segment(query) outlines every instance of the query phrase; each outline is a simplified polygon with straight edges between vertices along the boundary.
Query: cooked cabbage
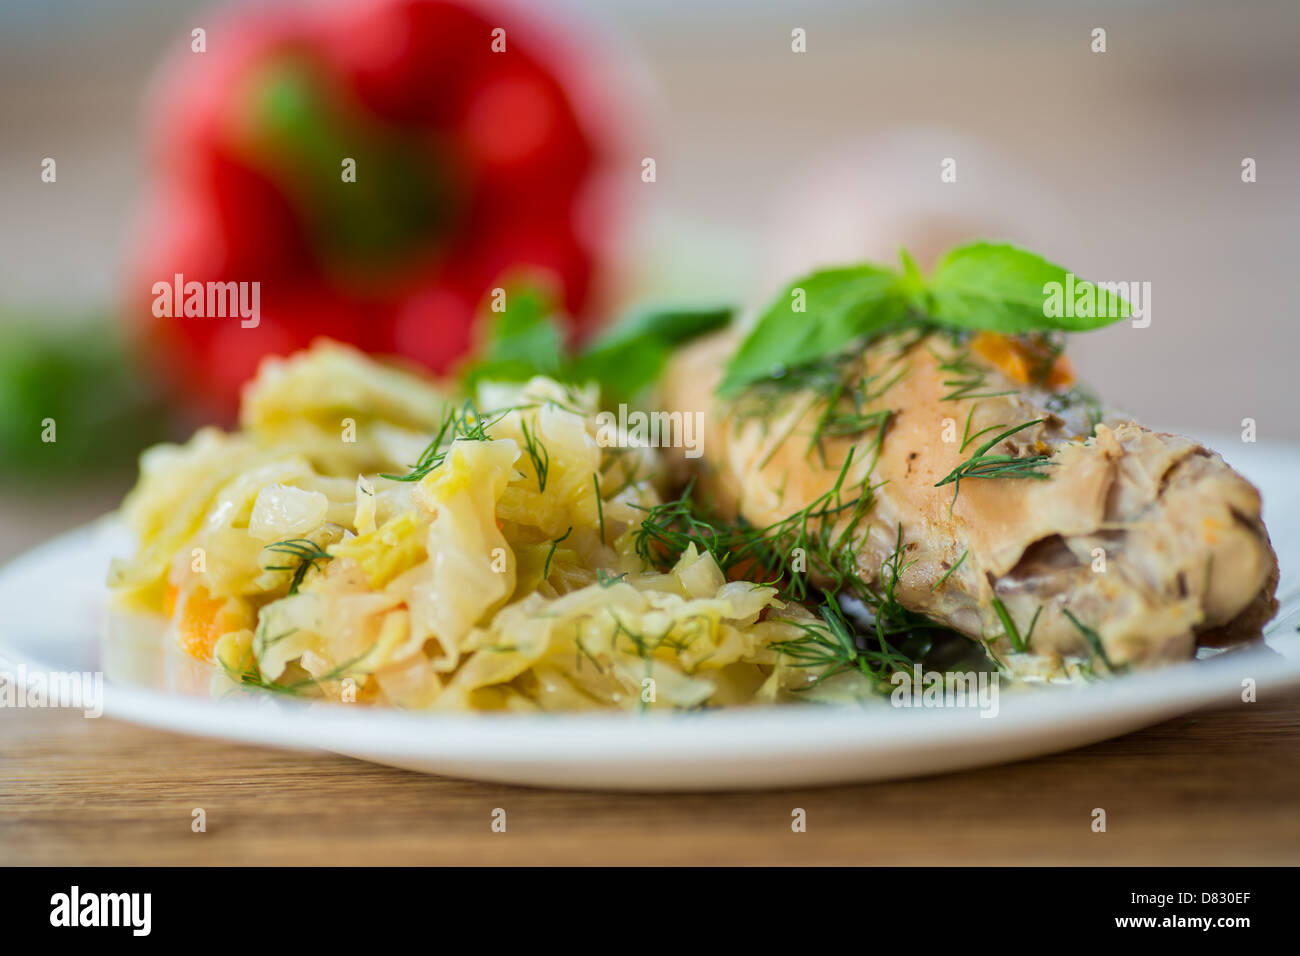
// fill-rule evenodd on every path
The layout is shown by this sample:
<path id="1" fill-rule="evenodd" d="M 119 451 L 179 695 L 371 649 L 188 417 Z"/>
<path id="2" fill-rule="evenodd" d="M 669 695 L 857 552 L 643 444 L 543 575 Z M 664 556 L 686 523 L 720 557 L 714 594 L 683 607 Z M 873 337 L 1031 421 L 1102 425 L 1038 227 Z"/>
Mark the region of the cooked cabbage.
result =
<path id="1" fill-rule="evenodd" d="M 805 609 L 781 603 L 773 586 L 726 579 L 712 556 L 689 546 L 669 572 L 645 567 L 634 546 L 645 510 L 658 503 L 659 463 L 652 449 L 603 448 L 596 440 L 596 393 L 538 377 L 521 386 L 485 385 L 476 405 L 449 401 L 449 393 L 332 343 L 285 360 L 269 360 L 245 392 L 241 431 L 230 435 L 206 428 L 184 446 L 162 446 L 145 453 L 140 483 L 124 504 L 123 516 L 140 538 L 135 558 L 114 563 L 109 582 L 127 598 L 172 616 L 175 635 L 187 652 L 212 660 L 234 682 L 406 708 L 543 710 L 697 708 L 775 700 L 816 686 L 818 670 L 784 658 L 779 648 L 819 625 Z"/>

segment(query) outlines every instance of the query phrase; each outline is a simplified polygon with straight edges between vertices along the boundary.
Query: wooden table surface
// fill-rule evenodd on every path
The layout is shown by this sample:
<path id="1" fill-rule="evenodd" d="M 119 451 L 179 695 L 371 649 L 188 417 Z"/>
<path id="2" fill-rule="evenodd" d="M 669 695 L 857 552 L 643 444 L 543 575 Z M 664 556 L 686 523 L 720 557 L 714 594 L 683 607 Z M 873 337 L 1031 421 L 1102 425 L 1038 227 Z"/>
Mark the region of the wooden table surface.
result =
<path id="1" fill-rule="evenodd" d="M 1300 691 L 1275 699 L 1193 714 L 1117 740 L 1045 758 L 954 775 L 868 785 L 758 793 L 628 795 L 536 790 L 431 777 L 326 754 L 290 753 L 185 737 L 55 710 L 0 710 L 0 862 L 45 864 L 1300 864 Z M 807 811 L 807 832 L 791 832 L 791 812 L 797 806 Z M 1107 810 L 1107 833 L 1090 829 L 1095 806 Z M 205 810 L 207 832 L 191 832 L 192 811 Z M 490 829 L 495 808 L 506 810 L 506 833 Z"/>

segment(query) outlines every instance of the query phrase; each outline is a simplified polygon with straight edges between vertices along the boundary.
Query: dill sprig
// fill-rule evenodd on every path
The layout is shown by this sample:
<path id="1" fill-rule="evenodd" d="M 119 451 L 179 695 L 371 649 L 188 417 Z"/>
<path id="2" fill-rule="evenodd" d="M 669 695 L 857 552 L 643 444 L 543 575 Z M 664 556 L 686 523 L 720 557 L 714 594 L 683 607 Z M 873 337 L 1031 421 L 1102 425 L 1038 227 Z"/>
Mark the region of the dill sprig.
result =
<path id="1" fill-rule="evenodd" d="M 857 580 L 855 535 L 874 505 L 874 490 L 866 477 L 856 489 L 856 497 L 848 497 L 855 491 L 844 488 L 848 473 L 853 463 L 856 449 L 850 448 L 833 485 L 807 506 L 762 529 L 754 540 L 751 550 L 761 565 L 774 575 L 785 573 L 787 557 L 800 548 L 807 559 L 807 573 L 787 574 L 787 592 L 796 600 L 806 601 L 809 591 L 809 578 L 816 575 L 824 579 L 826 588 L 833 592 L 847 588 Z"/>
<path id="2" fill-rule="evenodd" d="M 1034 614 L 1031 619 L 1029 628 L 1025 635 L 1025 643 L 1027 648 L 1032 638 L 1032 635 L 1035 629 L 1037 621 L 1042 613 L 1043 605 L 1040 604 L 1035 610 Z"/>
<path id="3" fill-rule="evenodd" d="M 606 534 L 599 474 L 593 472 L 593 480 L 598 517 L 600 540 L 602 546 L 606 544 Z"/>
<path id="4" fill-rule="evenodd" d="M 1090 647 L 1094 657 L 1099 657 L 1110 673 L 1118 673 L 1119 669 L 1111 662 L 1106 653 L 1100 635 L 1096 630 L 1081 623 L 1069 609 L 1062 609 L 1064 614 L 1078 630 Z"/>
<path id="5" fill-rule="evenodd" d="M 957 560 L 931 587 L 931 591 L 937 591 L 948 579 L 963 563 L 968 555 L 968 549 L 961 554 Z"/>
<path id="6" fill-rule="evenodd" d="M 973 400 L 1015 394 L 1014 390 L 982 391 L 988 384 L 988 369 L 972 360 L 968 349 L 946 360 L 937 355 L 935 357 L 938 362 L 937 368 L 949 376 L 943 380 L 944 387 L 950 389 L 940 400 L 944 401 Z"/>
<path id="7" fill-rule="evenodd" d="M 1027 478 L 1045 480 L 1048 476 L 1042 469 L 1050 465 L 1049 456 L 1045 454 L 1022 456 L 988 454 L 992 449 L 1010 436 L 1046 420 L 1039 418 L 1005 430 L 979 447 L 970 458 L 955 468 L 944 478 L 936 483 L 935 488 L 954 483 L 954 501 L 958 493 L 961 480 L 979 478 Z"/>
<path id="8" fill-rule="evenodd" d="M 802 637 L 771 643 L 771 648 L 790 660 L 793 666 L 803 668 L 822 668 L 815 680 L 820 683 L 848 670 L 855 670 L 872 679 L 881 680 L 894 670 L 910 668 L 913 663 L 911 659 L 887 644 L 880 650 L 870 649 L 846 619 L 838 603 L 829 597 L 819 610 L 821 621 L 813 624 L 801 623 L 797 625 L 803 633 Z"/>
<path id="9" fill-rule="evenodd" d="M 850 449 L 833 485 L 810 504 L 765 527 L 754 527 L 742 521 L 731 523 L 716 521 L 704 516 L 692 500 L 693 481 L 679 498 L 648 509 L 635 538 L 635 550 L 646 564 L 662 568 L 671 567 L 691 544 L 711 554 L 724 573 L 731 568 L 754 565 L 773 580 L 785 579 L 785 590 L 794 600 L 805 601 L 810 591 L 809 576 L 814 573 L 825 580 L 827 590 L 838 591 L 856 576 L 854 536 L 875 501 L 865 478 L 855 498 L 844 486 L 856 449 Z M 790 558 L 797 549 L 806 557 L 808 573 L 795 573 L 789 569 Z"/>
<path id="10" fill-rule="evenodd" d="M 943 384 L 949 391 L 940 399 L 945 401 L 972 400 L 1015 394 L 1016 390 L 983 391 L 988 385 L 989 368 L 972 359 L 969 348 L 964 348 L 949 360 L 935 354 L 938 369 L 948 375 Z M 1043 333 L 1014 336 L 1031 363 L 1027 371 L 1028 384 L 1038 386 L 1044 384 L 1064 351 L 1065 343 L 1063 336 Z"/>
<path id="11" fill-rule="evenodd" d="M 587 649 L 580 637 L 575 637 L 575 644 L 576 651 L 575 658 L 575 669 L 581 672 L 582 662 L 584 657 L 592 662 L 598 673 L 603 675 L 604 671 L 600 664 L 599 660 Z"/>
<path id="12" fill-rule="evenodd" d="M 407 482 L 419 481 L 443 464 L 451 444 L 458 439 L 470 441 L 486 441 L 490 439 L 487 429 L 511 410 L 502 413 L 490 421 L 479 413 L 471 400 L 466 400 L 462 406 L 449 408 L 445 413 L 438 430 L 408 474 L 404 475 L 382 474 L 381 477 L 396 481 Z"/>
<path id="13" fill-rule="evenodd" d="M 881 380 L 881 375 L 858 374 L 855 362 L 849 366 L 849 375 L 847 379 L 841 374 L 826 398 L 810 437 L 809 452 L 816 448 L 820 460 L 825 464 L 824 440 L 828 438 L 861 436 L 870 431 L 874 431 L 873 458 L 878 452 L 894 413 L 892 409 L 867 410 L 868 406 L 888 392 L 907 372 L 905 365 L 889 378 Z"/>
<path id="14" fill-rule="evenodd" d="M 368 656 L 373 647 L 360 655 L 333 668 L 324 675 L 307 677 L 286 684 L 270 679 L 261 671 L 258 660 L 270 646 L 293 635 L 298 629 L 292 628 L 273 637 L 266 637 L 267 620 L 261 620 L 259 624 L 247 656 L 241 663 L 241 669 L 237 671 L 231 668 L 223 661 L 217 660 L 227 676 L 239 685 L 288 696 L 301 696 L 306 689 L 316 687 L 326 681 L 343 679 L 349 671 Z"/>
<path id="15" fill-rule="evenodd" d="M 809 506 L 765 528 L 755 528 L 741 521 L 725 522 L 701 514 L 691 499 L 690 485 L 679 499 L 648 509 L 636 539 L 636 551 L 649 566 L 670 567 L 691 544 L 712 555 L 724 572 L 741 567 L 752 580 L 765 573 L 786 599 L 810 605 L 822 601 L 821 623 L 801 625 L 802 635 L 775 645 L 795 666 L 822 667 L 819 682 L 851 668 L 879 681 L 899 667 L 909 667 L 953 637 L 965 647 L 970 641 L 947 626 L 906 608 L 898 599 L 899 580 L 911 565 L 906 559 L 900 524 L 892 552 L 883 560 L 873 583 L 865 580 L 858 566 L 859 531 L 873 504 L 872 489 L 865 478 L 856 498 L 844 489 L 853 454 L 849 454 L 833 487 Z M 839 597 L 861 604 L 862 629 L 857 631 L 844 615 Z M 807 573 L 793 573 L 789 567 L 789 557 L 797 546 L 806 548 Z"/>
<path id="16" fill-rule="evenodd" d="M 833 593 L 827 596 L 820 612 L 823 624 L 799 626 L 806 632 L 800 638 L 774 643 L 773 647 L 791 659 L 796 666 L 823 666 L 827 669 L 817 677 L 820 682 L 851 668 L 878 680 L 886 679 L 894 670 L 907 669 L 918 663 L 934 637 L 954 634 L 951 629 L 905 607 L 897 598 L 898 581 L 911 563 L 904 563 L 904 549 L 900 524 L 894 550 L 882 562 L 876 588 L 858 578 L 854 580 L 851 595 L 861 601 L 866 611 L 866 633 L 853 630 Z M 908 647 L 918 648 L 918 653 L 909 653 Z"/>
<path id="17" fill-rule="evenodd" d="M 738 424 L 753 419 L 768 420 L 774 417 L 788 400 L 798 395 L 812 396 L 808 410 L 819 409 L 809 436 L 807 454 L 816 453 L 825 465 L 825 442 L 828 438 L 860 436 L 874 430 L 873 448 L 876 454 L 894 414 L 890 409 L 867 410 L 907 373 L 906 365 L 895 371 L 892 364 L 878 373 L 868 374 L 862 369 L 862 349 L 868 342 L 859 347 L 849 348 L 779 372 L 750 384 L 733 403 L 735 420 Z M 919 335 L 901 345 L 896 364 L 919 339 Z"/>
<path id="18" fill-rule="evenodd" d="M 297 559 L 295 563 L 282 565 L 264 566 L 264 570 L 273 571 L 292 571 L 288 595 L 296 595 L 310 570 L 318 568 L 317 562 L 332 560 L 332 556 L 313 540 L 305 538 L 283 539 L 264 548 L 273 552 L 290 556 Z"/>
<path id="19" fill-rule="evenodd" d="M 645 564 L 661 568 L 671 567 L 693 543 L 700 550 L 710 552 L 724 573 L 736 559 L 733 546 L 750 538 L 749 532 L 738 525 L 715 524 L 703 517 L 693 499 L 694 479 L 692 479 L 678 498 L 648 508 L 637 505 L 632 506 L 646 512 L 635 538 L 635 550 Z"/>
<path id="20" fill-rule="evenodd" d="M 562 536 L 552 541 L 544 564 L 543 581 L 549 577 L 551 562 L 558 548 L 559 544 L 566 540 L 574 529 L 571 525 Z"/>
<path id="21" fill-rule="evenodd" d="M 974 402 L 968 411 L 963 432 L 963 436 L 959 448 L 959 452 L 964 452 L 969 444 L 977 438 L 992 431 L 1006 427 L 1002 424 L 995 424 L 982 429 L 972 434 L 970 430 L 976 405 Z"/>
<path id="22" fill-rule="evenodd" d="M 324 682 L 343 679 L 349 676 L 349 672 L 369 654 L 369 650 L 351 660 L 339 665 L 323 675 L 306 677 L 286 684 L 279 683 L 266 677 L 254 661 L 245 671 L 237 672 L 222 664 L 223 671 L 238 684 L 288 696 L 302 696 L 307 689 L 319 687 Z"/>
<path id="23" fill-rule="evenodd" d="M 992 600 L 992 606 L 1012 644 L 1013 650 L 1019 653 L 1027 652 L 1032 635 L 1042 610 L 1042 605 L 1039 605 L 1031 619 L 1028 631 L 1022 636 L 1018 628 L 1001 599 L 995 596 Z"/>
<path id="24" fill-rule="evenodd" d="M 889 641 L 904 636 L 912 637 L 931 632 L 949 633 L 950 628 L 904 606 L 897 598 L 896 592 L 901 576 L 914 562 L 903 563 L 905 548 L 902 541 L 902 524 L 897 529 L 895 547 L 882 563 L 878 577 L 879 587 L 874 589 L 858 579 L 857 596 L 864 601 L 870 612 L 879 644 L 883 649 Z"/>
<path id="25" fill-rule="evenodd" d="M 755 418 L 766 419 L 774 417 L 788 400 L 798 394 L 806 392 L 821 395 L 828 395 L 842 387 L 851 369 L 859 364 L 859 356 L 849 349 L 827 355 L 809 362 L 779 370 L 748 385 L 733 403 L 734 413 L 739 421 Z"/>
<path id="26" fill-rule="evenodd" d="M 545 492 L 550 462 L 549 451 L 537 436 L 535 432 L 531 432 L 528 427 L 527 422 L 521 419 L 520 425 L 524 440 L 525 450 L 533 466 L 540 492 Z"/>

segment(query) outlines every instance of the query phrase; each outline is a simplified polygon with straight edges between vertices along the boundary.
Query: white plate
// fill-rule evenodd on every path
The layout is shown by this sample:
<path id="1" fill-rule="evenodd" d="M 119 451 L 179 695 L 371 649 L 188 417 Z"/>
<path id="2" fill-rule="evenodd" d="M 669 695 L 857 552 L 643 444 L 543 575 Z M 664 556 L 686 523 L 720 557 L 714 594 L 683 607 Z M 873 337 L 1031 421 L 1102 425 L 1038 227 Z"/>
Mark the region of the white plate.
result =
<path id="1" fill-rule="evenodd" d="M 998 716 L 985 720 L 976 708 L 892 708 L 884 701 L 848 708 L 795 705 L 684 715 L 583 714 L 534 717 L 496 714 L 456 716 L 399 712 L 336 704 L 311 706 L 273 696 L 212 698 L 210 669 L 171 650 L 156 621 L 125 621 L 106 614 L 104 577 L 110 556 L 126 553 L 127 537 L 112 516 L 49 542 L 0 570 L 0 670 L 105 672 L 104 712 L 115 718 L 183 733 L 286 748 L 323 749 L 413 770 L 516 784 L 603 789 L 684 790 L 781 787 L 864 781 L 952 771 L 1060 751 L 1126 733 L 1208 704 L 1240 702 L 1244 679 L 1254 679 L 1260 696 L 1300 681 L 1300 605 L 1296 593 L 1300 563 L 1300 508 L 1293 491 L 1300 468 L 1300 450 L 1286 446 L 1238 445 L 1227 457 L 1260 487 L 1265 501 L 1265 517 L 1282 564 L 1282 612 L 1268 630 L 1268 646 L 1074 688 L 1048 688 L 1000 694 Z"/>

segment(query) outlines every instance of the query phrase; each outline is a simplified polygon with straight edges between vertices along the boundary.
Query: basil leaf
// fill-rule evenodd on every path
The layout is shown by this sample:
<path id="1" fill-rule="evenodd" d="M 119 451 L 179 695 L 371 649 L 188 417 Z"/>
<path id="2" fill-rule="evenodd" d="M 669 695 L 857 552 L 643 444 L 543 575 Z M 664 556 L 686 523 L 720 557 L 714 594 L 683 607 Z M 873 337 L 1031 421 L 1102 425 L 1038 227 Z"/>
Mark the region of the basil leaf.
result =
<path id="1" fill-rule="evenodd" d="M 501 313 L 489 313 L 495 317 L 489 328 L 485 359 L 490 362 L 529 362 L 537 374 L 559 371 L 562 359 L 562 335 L 557 318 L 558 306 L 552 293 L 541 285 L 527 282 L 504 286 L 506 307 Z"/>
<path id="2" fill-rule="evenodd" d="M 556 297 L 548 284 L 518 276 L 502 285 L 505 292 L 505 309 L 500 312 L 488 312 L 485 339 L 476 357 L 460 371 L 460 377 L 468 390 L 484 380 L 515 382 L 526 381 L 535 375 L 559 376 L 563 366 L 563 336 L 557 315 Z"/>
<path id="3" fill-rule="evenodd" d="M 857 338 L 883 333 L 912 319 L 954 328 L 980 329 L 1009 334 L 1053 330 L 1076 332 L 1098 328 L 1133 314 L 1130 306 L 1115 292 L 1085 281 L 1041 257 L 1009 244 L 979 241 L 950 251 L 926 280 L 906 250 L 900 250 L 903 273 L 872 264 L 816 272 L 787 286 L 781 297 L 766 309 L 731 361 L 717 390 L 720 395 L 734 394 L 755 381 L 841 350 Z M 795 312 L 793 294 L 801 289 L 806 299 L 806 312 Z"/>
<path id="4" fill-rule="evenodd" d="M 900 321 L 907 307 L 907 288 L 896 272 L 885 267 L 866 264 L 815 272 L 790 284 L 765 310 L 732 359 L 718 388 L 719 395 L 733 394 L 757 380 L 834 352 L 861 336 L 881 331 Z M 795 311 L 801 291 L 804 311 Z"/>
<path id="5" fill-rule="evenodd" d="M 606 404 L 627 401 L 658 379 L 675 346 L 728 324 L 734 311 L 730 308 L 692 309 L 677 308 L 640 310 L 615 323 L 576 356 L 566 352 L 558 302 L 549 285 L 530 280 L 526 276 L 506 284 L 506 310 L 489 314 L 484 341 L 475 357 L 461 369 L 460 377 L 465 389 L 472 391 L 481 381 L 522 382 L 540 374 L 565 382 L 598 382 Z"/>
<path id="6" fill-rule="evenodd" d="M 636 345 L 651 341 L 667 345 L 676 345 L 725 326 L 731 319 L 734 309 L 730 307 L 716 307 L 708 309 L 662 308 L 639 310 L 619 320 L 598 336 L 586 350 L 584 357 L 611 353 L 630 345 Z"/>
<path id="7" fill-rule="evenodd" d="M 1025 250 L 1006 243 L 977 242 L 952 250 L 939 262 L 926 285 L 928 310 L 934 319 L 944 325 L 1012 334 L 1050 329 L 1077 332 L 1098 328 L 1132 315 L 1128 304 L 1114 293 L 1073 277 L 1067 270 Z M 1072 302 L 1061 308 L 1049 308 L 1049 292 L 1054 282 L 1061 295 L 1089 288 L 1092 299 L 1089 315 L 1078 316 Z"/>
<path id="8" fill-rule="evenodd" d="M 34 487 L 51 480 L 85 484 L 87 473 L 99 478 L 134 474 L 139 452 L 152 443 L 168 440 L 180 420 L 161 382 L 156 382 L 134 350 L 121 317 L 100 309 L 83 315 L 7 310 L 0 312 L 0 434 L 0 488 Z M 49 419 L 57 422 L 57 441 L 42 442 L 39 437 Z"/>
<path id="9" fill-rule="evenodd" d="M 734 310 L 730 308 L 707 309 L 673 309 L 643 310 L 632 314 L 611 326 L 574 359 L 568 371 L 568 377 L 576 381 L 596 381 L 600 383 L 604 400 L 607 405 L 628 401 L 657 380 L 675 347 L 689 340 L 728 325 Z"/>

